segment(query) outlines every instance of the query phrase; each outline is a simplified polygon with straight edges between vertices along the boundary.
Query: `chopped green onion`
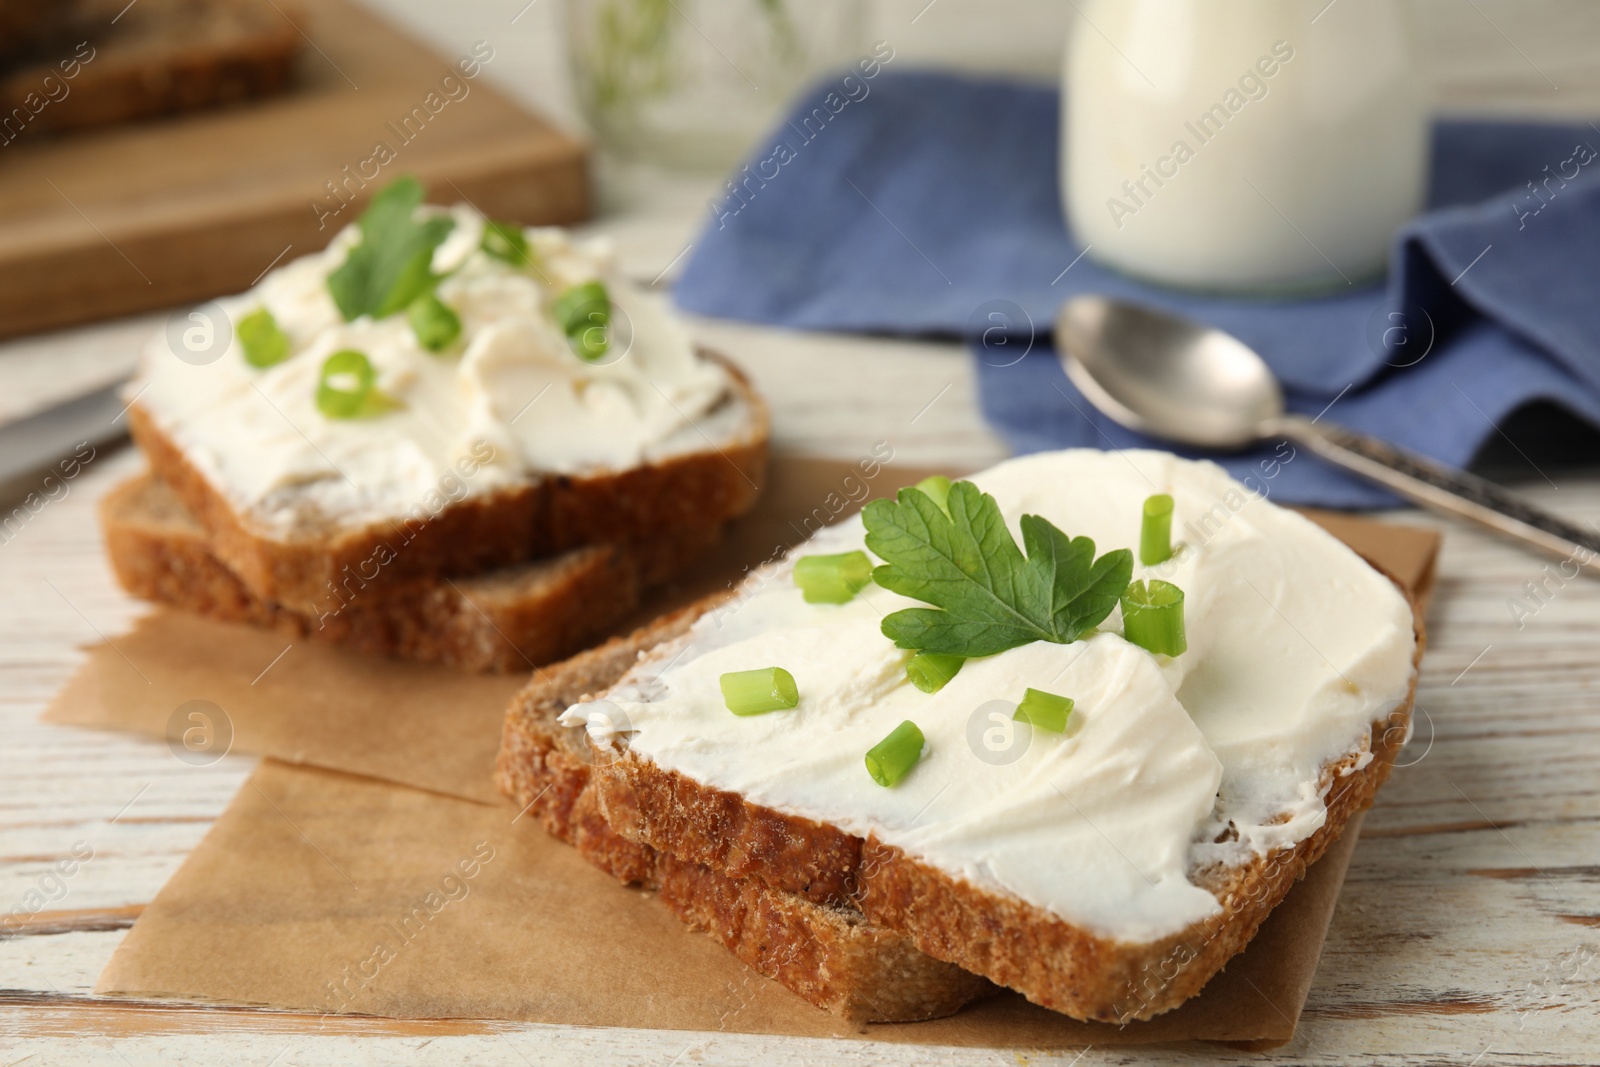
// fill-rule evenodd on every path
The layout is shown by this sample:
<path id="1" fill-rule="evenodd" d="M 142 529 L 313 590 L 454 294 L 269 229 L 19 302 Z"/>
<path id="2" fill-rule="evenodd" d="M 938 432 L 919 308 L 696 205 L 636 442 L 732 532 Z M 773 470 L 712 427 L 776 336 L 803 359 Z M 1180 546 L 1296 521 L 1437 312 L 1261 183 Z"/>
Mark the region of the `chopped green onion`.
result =
<path id="1" fill-rule="evenodd" d="M 419 344 L 429 352 L 440 352 L 460 336 L 462 328 L 459 316 L 433 293 L 426 293 L 413 301 L 408 310 L 408 318 Z"/>
<path id="2" fill-rule="evenodd" d="M 324 361 L 319 377 L 315 400 L 317 408 L 329 418 L 358 418 L 374 416 L 396 408 L 399 404 L 376 389 L 376 372 L 367 356 L 353 349 L 345 349 L 333 353 Z"/>
<path id="3" fill-rule="evenodd" d="M 1075 704 L 1073 699 L 1028 687 L 1013 717 L 1015 721 L 1027 722 L 1034 727 L 1059 733 L 1064 733 Z"/>
<path id="4" fill-rule="evenodd" d="M 920 759 L 925 740 L 923 733 L 913 722 L 907 719 L 865 754 L 865 764 L 869 774 L 881 786 L 892 787 L 904 778 Z"/>
<path id="5" fill-rule="evenodd" d="M 592 362 L 604 356 L 609 348 L 609 336 L 611 321 L 611 303 L 605 285 L 597 280 L 568 288 L 554 302 L 553 311 L 556 322 L 567 336 L 575 353 L 584 360 Z"/>
<path id="6" fill-rule="evenodd" d="M 480 245 L 484 252 L 492 257 L 519 267 L 531 266 L 529 245 L 524 228 L 519 223 L 497 220 L 490 220 L 485 223 Z"/>
<path id="7" fill-rule="evenodd" d="M 916 688 L 926 693 L 936 693 L 952 680 L 961 669 L 965 661 L 963 656 L 923 652 L 918 652 L 907 663 L 906 672 L 909 679 Z"/>
<path id="8" fill-rule="evenodd" d="M 748 716 L 795 708 L 798 703 L 798 691 L 793 677 L 783 668 L 772 667 L 752 670 L 725 673 L 720 676 L 719 684 L 727 708 L 735 715 Z"/>
<path id="9" fill-rule="evenodd" d="M 596 312 L 609 317 L 610 301 L 604 283 L 597 281 L 591 281 L 568 288 L 556 299 L 553 309 L 556 321 L 563 331 L 570 334 L 591 323 L 590 316 Z"/>
<path id="10" fill-rule="evenodd" d="M 940 509 L 948 513 L 948 498 L 952 483 L 950 478 L 940 475 L 935 475 L 924 479 L 913 487 L 931 498 Z"/>
<path id="11" fill-rule="evenodd" d="M 281 362 L 289 355 L 290 339 L 278 325 L 272 313 L 263 306 L 240 320 L 235 328 L 246 362 L 255 367 L 264 368 Z"/>
<path id="12" fill-rule="evenodd" d="M 859 550 L 840 554 L 804 556 L 795 562 L 794 579 L 807 603 L 843 604 L 849 601 L 872 580 L 872 564 L 867 554 Z"/>
<path id="13" fill-rule="evenodd" d="M 1144 501 L 1139 555 L 1142 565 L 1151 566 L 1165 561 L 1172 556 L 1171 530 L 1174 502 L 1169 494 L 1151 495 Z"/>
<path id="14" fill-rule="evenodd" d="M 1153 578 L 1148 583 L 1136 580 L 1131 583 L 1121 597 L 1124 637 L 1130 642 L 1153 653 L 1171 656 L 1182 654 L 1187 648 L 1184 623 L 1184 593 L 1178 586 Z"/>

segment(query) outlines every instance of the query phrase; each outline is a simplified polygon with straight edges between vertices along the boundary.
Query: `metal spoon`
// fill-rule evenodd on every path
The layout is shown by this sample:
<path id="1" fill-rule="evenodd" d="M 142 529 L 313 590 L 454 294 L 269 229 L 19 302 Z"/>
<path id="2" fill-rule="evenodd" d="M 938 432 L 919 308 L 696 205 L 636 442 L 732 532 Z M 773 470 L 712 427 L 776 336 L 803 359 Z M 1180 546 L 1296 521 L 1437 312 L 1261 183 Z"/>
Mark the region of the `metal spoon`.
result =
<path id="1" fill-rule="evenodd" d="M 1285 412 L 1280 385 L 1261 356 L 1228 333 L 1150 308 L 1093 295 L 1067 300 L 1056 318 L 1056 341 L 1064 368 L 1075 385 L 1101 412 L 1122 425 L 1149 436 L 1208 450 L 1238 450 L 1265 440 L 1286 438 L 1320 457 L 1378 483 L 1421 506 L 1466 520 L 1573 563 L 1600 578 L 1600 535 L 1535 506 L 1483 478 L 1449 468 L 1355 431 Z"/>

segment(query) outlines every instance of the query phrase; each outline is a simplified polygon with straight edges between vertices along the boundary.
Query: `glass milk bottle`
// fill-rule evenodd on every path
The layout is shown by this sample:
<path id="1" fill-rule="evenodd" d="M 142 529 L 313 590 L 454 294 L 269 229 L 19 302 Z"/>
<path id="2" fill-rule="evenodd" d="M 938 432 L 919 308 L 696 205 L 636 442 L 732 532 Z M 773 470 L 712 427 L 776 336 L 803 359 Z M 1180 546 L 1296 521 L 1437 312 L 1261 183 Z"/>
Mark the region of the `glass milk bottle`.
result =
<path id="1" fill-rule="evenodd" d="M 1389 0 L 1084 0 L 1067 50 L 1063 76 L 1061 183 L 1068 224 L 1091 257 L 1130 274 L 1176 287 L 1239 293 L 1298 293 L 1344 289 L 1382 273 L 1393 231 L 1423 206 L 1429 141 L 1426 104 L 1398 5 Z"/>

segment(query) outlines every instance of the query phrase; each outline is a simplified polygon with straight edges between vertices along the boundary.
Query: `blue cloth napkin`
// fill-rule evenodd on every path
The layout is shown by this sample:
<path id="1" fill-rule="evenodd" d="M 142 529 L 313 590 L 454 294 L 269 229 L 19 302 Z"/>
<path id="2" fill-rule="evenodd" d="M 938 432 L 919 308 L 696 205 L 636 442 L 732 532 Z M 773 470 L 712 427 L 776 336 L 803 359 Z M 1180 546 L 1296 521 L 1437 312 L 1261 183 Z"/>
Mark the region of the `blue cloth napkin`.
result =
<path id="1" fill-rule="evenodd" d="M 1067 380 L 1049 343 L 1049 326 L 1062 300 L 1079 293 L 1108 293 L 1166 307 L 1230 331 L 1264 356 L 1284 383 L 1290 408 L 1360 429 L 1454 465 L 1465 465 L 1508 414 L 1535 400 L 1550 400 L 1600 424 L 1600 129 L 1590 125 L 1448 121 L 1435 126 L 1429 210 L 1396 236 L 1388 282 L 1304 301 L 1221 298 L 1166 291 L 1109 271 L 1087 257 L 1065 228 L 1057 192 L 1058 95 L 1050 89 L 932 73 L 884 71 L 845 94 L 840 85 L 822 84 L 763 142 L 716 202 L 675 291 L 680 306 L 697 313 L 796 328 L 912 335 L 964 336 L 972 340 L 984 415 L 1019 453 L 1072 446 L 1129 447 L 1153 444 L 1101 417 Z M 1270 490 L 1276 500 L 1347 508 L 1393 504 L 1389 494 L 1303 454 L 1277 468 Z M 1218 459 L 1238 477 L 1259 472 L 1271 448 Z M 1404 308 L 1406 347 L 1384 347 L 1386 313 Z"/>

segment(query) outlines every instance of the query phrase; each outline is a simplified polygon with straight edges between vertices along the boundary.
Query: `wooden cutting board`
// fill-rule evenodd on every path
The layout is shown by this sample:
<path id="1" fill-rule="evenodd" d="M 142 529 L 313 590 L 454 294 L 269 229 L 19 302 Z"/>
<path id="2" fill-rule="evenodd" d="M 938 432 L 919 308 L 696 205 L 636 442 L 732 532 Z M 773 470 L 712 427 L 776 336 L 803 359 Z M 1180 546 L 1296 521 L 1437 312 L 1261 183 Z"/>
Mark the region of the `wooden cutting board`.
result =
<path id="1" fill-rule="evenodd" d="M 293 90 L 277 98 L 195 115 L 61 137 L 21 137 L 0 147 L 0 337 L 202 300 L 247 288 L 270 266 L 323 247 L 382 184 L 406 172 L 421 178 L 435 202 L 470 201 L 487 214 L 534 224 L 570 223 L 588 216 L 587 148 L 491 89 L 492 45 L 461 57 L 438 55 L 345 0 L 320 0 L 288 14 L 307 38 Z M 457 59 L 479 62 L 477 76 L 465 78 Z"/>

